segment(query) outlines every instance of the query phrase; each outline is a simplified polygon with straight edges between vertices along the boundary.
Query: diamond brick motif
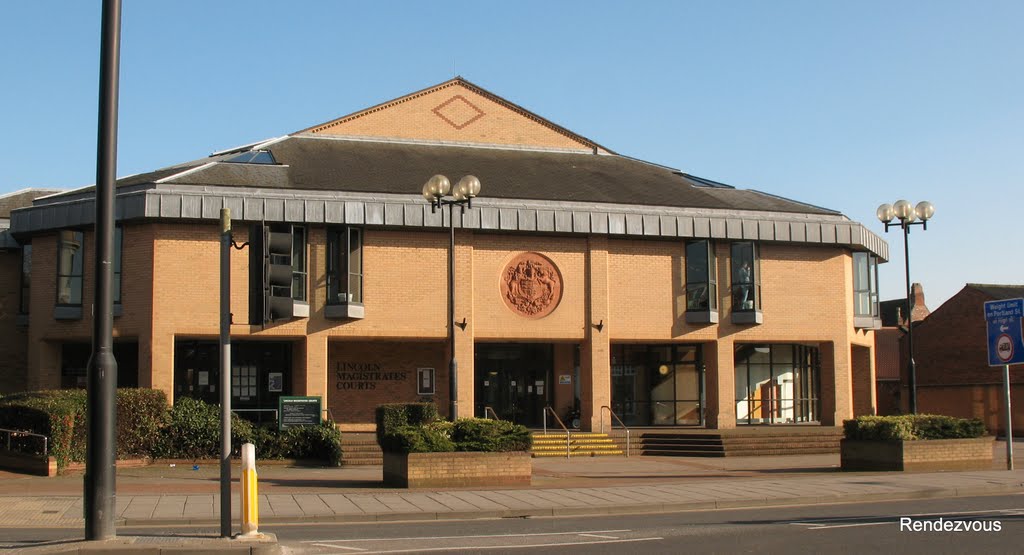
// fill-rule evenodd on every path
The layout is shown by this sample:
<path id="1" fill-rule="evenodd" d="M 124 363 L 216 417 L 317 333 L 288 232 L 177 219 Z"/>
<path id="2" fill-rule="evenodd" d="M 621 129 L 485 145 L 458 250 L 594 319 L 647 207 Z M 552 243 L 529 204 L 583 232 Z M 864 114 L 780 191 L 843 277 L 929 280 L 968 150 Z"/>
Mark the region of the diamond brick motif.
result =
<path id="1" fill-rule="evenodd" d="M 486 113 L 477 107 L 461 95 L 456 95 L 432 109 L 432 112 L 444 121 L 456 129 L 461 130 L 484 116 Z"/>

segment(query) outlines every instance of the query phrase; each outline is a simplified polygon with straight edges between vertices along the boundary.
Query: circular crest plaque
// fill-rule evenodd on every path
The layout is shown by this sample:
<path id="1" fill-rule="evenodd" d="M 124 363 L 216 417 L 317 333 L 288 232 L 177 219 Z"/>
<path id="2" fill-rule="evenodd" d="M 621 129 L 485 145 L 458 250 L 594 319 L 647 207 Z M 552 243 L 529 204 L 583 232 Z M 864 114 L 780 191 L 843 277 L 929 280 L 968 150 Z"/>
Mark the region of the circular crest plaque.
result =
<path id="1" fill-rule="evenodd" d="M 518 255 L 508 262 L 501 276 L 501 294 L 507 306 L 514 312 L 522 316 L 534 319 L 541 318 L 551 313 L 559 304 L 562 293 L 562 278 L 557 268 L 551 260 L 540 254 L 531 252 Z"/>

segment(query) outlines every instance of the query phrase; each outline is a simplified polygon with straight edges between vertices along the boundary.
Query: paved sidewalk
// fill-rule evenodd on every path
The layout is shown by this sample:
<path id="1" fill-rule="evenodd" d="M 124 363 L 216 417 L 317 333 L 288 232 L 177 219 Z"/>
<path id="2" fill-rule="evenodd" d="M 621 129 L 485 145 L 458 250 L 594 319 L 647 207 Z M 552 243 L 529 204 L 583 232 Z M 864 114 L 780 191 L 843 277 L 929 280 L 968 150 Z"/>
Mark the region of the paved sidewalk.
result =
<path id="1" fill-rule="evenodd" d="M 997 494 L 1024 493 L 1024 470 L 995 470 L 963 472 L 919 473 L 884 472 L 840 473 L 837 454 L 711 459 L 652 457 L 572 459 L 533 459 L 534 477 L 531 487 L 508 489 L 447 489 L 415 490 L 382 488 L 380 467 L 308 468 L 267 465 L 260 466 L 260 529 L 284 522 L 352 522 L 576 515 L 651 512 Z M 172 524 L 219 525 L 219 467 L 212 465 L 159 465 L 118 470 L 117 521 L 118 526 Z M 47 527 L 82 528 L 82 475 L 42 478 L 0 473 L 0 527 Z M 237 496 L 232 504 L 237 524 L 239 503 Z"/>

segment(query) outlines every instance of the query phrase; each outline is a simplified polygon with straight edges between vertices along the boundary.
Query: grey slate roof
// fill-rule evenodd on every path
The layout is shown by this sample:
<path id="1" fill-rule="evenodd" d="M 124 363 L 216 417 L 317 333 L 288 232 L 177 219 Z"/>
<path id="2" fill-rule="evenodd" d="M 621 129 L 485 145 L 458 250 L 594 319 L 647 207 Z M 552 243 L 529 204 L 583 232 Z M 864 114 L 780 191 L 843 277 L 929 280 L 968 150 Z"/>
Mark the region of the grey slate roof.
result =
<path id="1" fill-rule="evenodd" d="M 409 143 L 358 141 L 294 136 L 274 144 L 270 148 L 279 163 L 289 166 L 287 180 L 278 172 L 268 171 L 264 165 L 217 164 L 180 176 L 167 178 L 167 183 L 329 191 L 334 190 L 367 193 L 416 194 L 431 175 L 440 172 L 454 181 L 467 174 L 477 175 L 483 185 L 481 196 L 498 199 L 605 203 L 717 209 L 754 210 L 811 214 L 838 214 L 837 212 L 758 192 L 719 186 L 706 186 L 703 181 L 664 167 L 620 156 L 560 152 Z"/>
<path id="2" fill-rule="evenodd" d="M 40 197 L 62 192 L 62 189 L 37 188 L 29 188 L 2 195 L 0 195 L 0 218 L 10 218 L 10 212 L 14 209 L 31 206 L 33 200 Z"/>

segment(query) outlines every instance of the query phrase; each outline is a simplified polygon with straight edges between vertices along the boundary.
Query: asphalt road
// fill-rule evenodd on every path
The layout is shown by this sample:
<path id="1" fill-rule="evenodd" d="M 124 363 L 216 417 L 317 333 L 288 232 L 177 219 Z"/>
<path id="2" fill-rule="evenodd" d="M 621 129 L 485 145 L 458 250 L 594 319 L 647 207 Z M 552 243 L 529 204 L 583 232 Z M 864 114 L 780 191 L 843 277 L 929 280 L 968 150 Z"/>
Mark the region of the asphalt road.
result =
<path id="1" fill-rule="evenodd" d="M 642 552 L 646 554 L 711 553 L 850 553 L 951 554 L 1022 553 L 1024 547 L 1024 495 L 1002 496 L 731 510 L 573 518 L 526 518 L 487 520 L 305 525 L 278 525 L 262 530 L 275 533 L 287 554 L 343 553 L 504 553 L 613 554 Z M 28 547 L 40 541 L 81 538 L 81 530 L 22 530 L 0 529 L 0 549 Z M 217 529 L 180 527 L 138 528 L 121 527 L 117 534 L 158 537 L 217 536 Z"/>

